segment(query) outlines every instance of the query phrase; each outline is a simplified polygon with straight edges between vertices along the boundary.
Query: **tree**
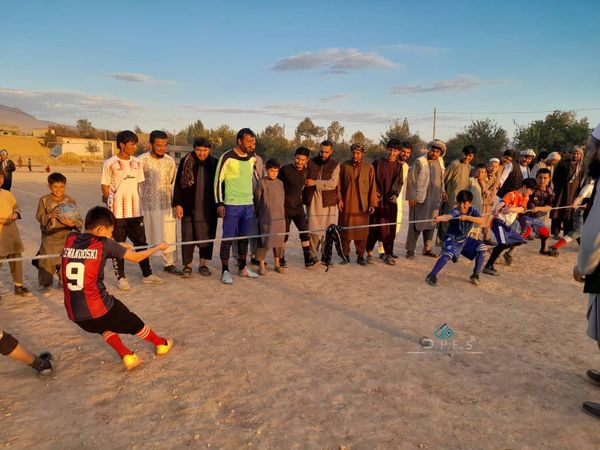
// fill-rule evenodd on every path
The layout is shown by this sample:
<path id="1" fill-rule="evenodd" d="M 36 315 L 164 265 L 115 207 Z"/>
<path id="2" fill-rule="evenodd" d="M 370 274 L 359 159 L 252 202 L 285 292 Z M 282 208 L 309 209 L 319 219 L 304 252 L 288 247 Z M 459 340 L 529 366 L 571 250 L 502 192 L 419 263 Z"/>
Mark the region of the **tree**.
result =
<path id="1" fill-rule="evenodd" d="M 338 121 L 332 121 L 330 125 L 327 128 L 327 139 L 334 143 L 342 142 L 345 129 Z"/>
<path id="2" fill-rule="evenodd" d="M 197 137 L 202 137 L 206 135 L 206 130 L 201 120 L 198 120 L 193 123 L 189 125 L 183 130 L 181 130 L 185 132 L 185 141 L 189 144 L 193 144 L 194 139 Z M 179 142 L 179 137 L 178 140 Z"/>
<path id="3" fill-rule="evenodd" d="M 284 127 L 278 124 L 268 126 L 258 135 L 257 142 L 257 152 L 263 155 L 266 159 L 273 158 L 279 159 L 283 162 L 291 161 L 291 144 L 285 136 L 285 131 Z"/>
<path id="4" fill-rule="evenodd" d="M 575 112 L 571 111 L 561 111 L 557 110 L 546 116 L 544 120 L 538 120 L 533 122 L 526 126 L 518 126 L 515 135 L 515 142 L 519 148 L 532 148 L 538 152 L 545 151 L 558 151 L 562 153 L 569 151 L 575 145 L 584 144 L 588 137 L 590 132 L 589 124 L 587 118 L 577 120 Z"/>
<path id="5" fill-rule="evenodd" d="M 359 143 L 365 145 L 365 147 L 371 144 L 370 140 L 366 137 L 362 131 L 358 130 L 356 132 L 352 134 L 351 139 L 350 138 L 351 143 Z"/>
<path id="6" fill-rule="evenodd" d="M 405 117 L 401 123 L 400 120 L 395 120 L 384 133 L 380 134 L 380 143 L 382 147 L 386 146 L 388 141 L 393 138 L 398 139 L 401 141 L 407 141 L 411 143 L 416 150 L 425 143 L 418 134 L 413 134 L 412 135 L 408 121 Z"/>
<path id="7" fill-rule="evenodd" d="M 143 134 L 143 131 L 137 124 L 134 128 L 134 132 L 137 134 Z"/>
<path id="8" fill-rule="evenodd" d="M 486 119 L 484 120 L 476 120 L 457 133 L 456 136 L 446 142 L 447 151 L 446 154 L 446 160 L 450 161 L 459 157 L 465 145 L 471 144 L 475 146 L 477 153 L 475 158 L 479 161 L 485 162 L 492 157 L 499 157 L 503 149 L 508 142 L 507 132 L 492 119 Z"/>
<path id="9" fill-rule="evenodd" d="M 85 138 L 91 138 L 96 137 L 96 131 L 89 120 L 85 119 L 79 119 L 76 123 L 76 127 L 78 131 L 79 136 Z"/>
<path id="10" fill-rule="evenodd" d="M 306 117 L 305 119 L 301 121 L 297 127 L 295 133 L 297 142 L 308 141 L 312 142 L 324 136 L 325 132 L 323 127 L 316 126 L 310 118 Z"/>
<path id="11" fill-rule="evenodd" d="M 95 153 L 99 152 L 100 150 L 98 143 L 92 141 L 88 141 L 88 142 L 85 148 L 91 155 L 92 159 L 96 158 L 95 157 Z"/>

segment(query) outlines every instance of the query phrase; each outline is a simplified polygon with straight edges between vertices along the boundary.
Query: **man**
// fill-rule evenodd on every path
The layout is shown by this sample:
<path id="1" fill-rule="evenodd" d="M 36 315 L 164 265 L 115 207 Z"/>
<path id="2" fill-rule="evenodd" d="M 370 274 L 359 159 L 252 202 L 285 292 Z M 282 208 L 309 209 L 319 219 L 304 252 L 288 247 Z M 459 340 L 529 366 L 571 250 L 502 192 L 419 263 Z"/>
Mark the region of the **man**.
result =
<path id="1" fill-rule="evenodd" d="M 294 163 L 283 166 L 278 173 L 278 178 L 283 182 L 285 195 L 285 210 L 286 232 L 289 233 L 291 222 L 293 222 L 300 233 L 300 239 L 304 257 L 305 267 L 309 267 L 315 265 L 316 259 L 311 258 L 310 247 L 310 239 L 308 233 L 301 233 L 309 230 L 308 223 L 302 200 L 302 195 L 304 187 L 306 183 L 308 171 L 306 167 L 310 154 L 310 150 L 305 147 L 298 147 L 295 152 Z M 288 242 L 289 234 L 285 236 L 285 242 Z"/>
<path id="2" fill-rule="evenodd" d="M 333 150 L 332 141 L 326 140 L 320 143 L 320 155 L 309 159 L 307 167 L 308 171 L 306 184 L 303 193 L 303 201 L 306 206 L 308 224 L 309 230 L 325 230 L 330 224 L 337 224 L 338 217 L 337 204 L 337 188 L 339 179 L 340 167 L 337 161 L 332 158 Z M 316 260 L 319 247 L 323 239 L 325 231 L 310 233 L 310 249 L 311 257 Z"/>
<path id="3" fill-rule="evenodd" d="M 402 166 L 397 159 L 403 144 L 397 139 L 390 139 L 386 145 L 387 157 L 374 161 L 373 166 L 378 196 L 378 201 L 374 213 L 370 218 L 370 224 L 377 224 L 392 223 L 394 224 L 369 228 L 367 247 L 367 263 L 373 263 L 372 253 L 375 245 L 378 240 L 382 242 L 384 249 L 383 261 L 388 265 L 396 265 L 393 256 L 393 249 L 396 232 L 396 222 L 398 214 L 398 203 L 404 180 Z"/>
<path id="4" fill-rule="evenodd" d="M 485 188 L 483 191 L 482 208 L 481 212 L 484 220 L 484 224 L 482 228 L 483 237 L 483 241 L 486 245 L 495 246 L 496 244 L 491 238 L 491 232 L 490 225 L 491 221 L 490 214 L 493 209 L 499 187 L 500 179 L 499 181 L 500 161 L 498 158 L 490 158 L 486 168 L 486 174 L 484 182 Z"/>
<path id="5" fill-rule="evenodd" d="M 12 186 L 12 177 L 13 173 L 16 169 L 15 165 L 13 161 L 8 159 L 8 150 L 0 150 L 0 169 L 4 174 L 4 183 L 0 187 L 0 188 L 5 190 L 10 191 Z"/>
<path id="6" fill-rule="evenodd" d="M 338 186 L 338 203 L 339 213 L 338 222 L 340 226 L 345 227 L 369 225 L 369 216 L 374 213 L 377 202 L 377 187 L 375 181 L 375 173 L 372 165 L 364 161 L 365 148 L 363 144 L 353 143 L 350 148 L 352 156 L 351 160 L 346 161 L 340 165 L 340 172 Z M 358 264 L 364 266 L 368 264 L 364 256 L 369 233 L 369 229 L 365 227 L 346 230 L 341 232 L 342 250 L 345 257 L 345 262 L 349 261 L 350 243 L 354 241 Z"/>
<path id="7" fill-rule="evenodd" d="M 144 214 L 145 226 L 147 239 L 154 244 L 166 241 L 170 245 L 162 254 L 165 272 L 176 275 L 181 275 L 181 271 L 176 268 L 175 259 L 176 225 L 172 204 L 172 187 L 176 169 L 176 164 L 172 157 L 167 154 L 168 144 L 168 136 L 164 131 L 153 130 L 149 138 L 151 149 L 140 156 L 145 181 L 140 184 L 141 203 Z"/>
<path id="8" fill-rule="evenodd" d="M 115 216 L 116 222 L 113 233 L 113 238 L 118 242 L 125 242 L 128 237 L 135 246 L 147 246 L 144 224 L 138 189 L 138 185 L 144 181 L 144 174 L 140 160 L 133 156 L 137 149 L 138 138 L 136 134 L 128 129 L 117 134 L 116 141 L 119 150 L 118 154 L 107 159 L 103 164 L 101 179 L 102 197 L 103 201 Z M 150 259 L 146 258 L 139 263 L 143 276 L 143 283 L 150 284 L 161 284 L 165 282 L 151 272 Z M 124 272 L 124 259 L 113 259 L 113 264 L 118 281 L 118 287 L 122 290 L 131 290 L 130 286 Z"/>
<path id="9" fill-rule="evenodd" d="M 550 152 L 546 158 L 540 161 L 535 165 L 531 171 L 531 177 L 534 178 L 536 177 L 538 171 L 543 168 L 546 168 L 550 170 L 551 176 L 553 176 L 553 173 L 556 166 L 561 160 L 561 156 L 559 152 Z"/>
<path id="10" fill-rule="evenodd" d="M 426 154 L 416 159 L 410 169 L 408 175 L 406 198 L 409 203 L 409 221 L 421 221 L 409 224 L 407 239 L 405 247 L 407 259 L 414 259 L 414 254 L 418 237 L 422 231 L 424 244 L 423 256 L 438 257 L 432 250 L 432 243 L 435 226 L 433 219 L 438 214 L 441 201 L 448 201 L 443 185 L 444 171 L 443 156 L 446 150 L 446 144 L 437 138 L 428 144 L 428 150 Z"/>
<path id="11" fill-rule="evenodd" d="M 520 160 L 520 168 L 523 178 L 523 179 L 530 178 L 536 178 L 532 175 L 532 171 L 530 167 L 536 156 L 535 150 L 530 149 L 526 149 L 520 152 L 521 157 Z"/>
<path id="12" fill-rule="evenodd" d="M 503 153 L 498 170 L 497 177 L 498 175 L 498 185 L 500 189 L 512 171 L 513 165 L 513 161 L 516 157 L 515 151 L 511 148 L 507 148 Z"/>
<path id="13" fill-rule="evenodd" d="M 583 159 L 584 146 L 574 146 L 570 152 L 570 158 L 560 163 L 556 168 L 552 179 L 554 188 L 555 198 L 555 207 L 562 207 L 572 205 L 578 193 L 583 186 L 585 179 L 585 167 Z M 562 227 L 564 236 L 569 234 L 573 227 L 573 208 L 565 208 L 563 209 L 556 209 L 551 212 L 551 231 L 554 236 L 558 238 Z"/>
<path id="14" fill-rule="evenodd" d="M 183 278 L 189 278 L 192 273 L 192 264 L 195 246 L 199 247 L 199 265 L 198 272 L 203 276 L 210 276 L 211 272 L 206 264 L 206 260 L 211 260 L 213 252 L 213 243 L 195 244 L 185 245 L 185 242 L 214 239 L 216 235 L 217 221 L 218 220 L 213 186 L 218 160 L 211 155 L 211 143 L 208 139 L 201 137 L 196 137 L 193 144 L 193 151 L 184 156 L 180 161 L 174 185 L 173 202 L 176 218 L 181 221 L 182 252 L 183 272 Z"/>
<path id="15" fill-rule="evenodd" d="M 461 190 L 469 190 L 470 176 L 472 168 L 471 163 L 475 157 L 476 151 L 475 146 L 468 144 L 462 150 L 461 157 L 451 162 L 445 172 L 444 179 L 444 189 L 449 199 L 441 204 L 439 214 L 443 215 L 447 214 L 455 208 L 456 196 Z M 441 241 L 445 235 L 448 228 L 448 222 L 439 221 L 438 240 Z"/>
<path id="16" fill-rule="evenodd" d="M 30 172 L 32 172 L 32 162 L 31 158 L 28 158 L 27 165 L 29 173 Z"/>
<path id="17" fill-rule="evenodd" d="M 256 145 L 256 137 L 253 131 L 248 128 L 243 128 L 238 133 L 236 138 L 237 146 L 221 155 L 217 166 L 214 183 L 215 198 L 218 216 L 223 218 L 223 238 L 228 238 L 248 236 L 252 230 L 254 212 L 253 197 L 253 182 L 256 158 L 254 153 Z M 242 277 L 257 278 L 258 274 L 246 267 L 248 246 L 248 238 L 238 240 L 238 275 Z M 231 285 L 233 281 L 228 265 L 232 241 L 221 241 L 220 254 L 222 265 L 222 275 L 221 279 L 224 284 Z"/>
<path id="18" fill-rule="evenodd" d="M 585 220 L 581 233 L 581 239 L 577 265 L 573 271 L 573 276 L 576 281 L 584 282 L 584 293 L 589 294 L 587 314 L 588 324 L 587 333 L 590 338 L 594 339 L 600 349 L 600 238 L 600 191 L 598 187 L 600 175 L 600 124 L 593 131 L 586 144 L 586 157 L 589 169 L 588 174 L 591 179 L 595 180 L 595 186 L 587 207 Z M 585 401 L 582 405 L 583 411 L 595 417 L 600 419 L 600 403 Z M 588 369 L 587 374 L 588 378 L 596 384 L 600 384 L 600 370 Z"/>
<path id="19" fill-rule="evenodd" d="M 504 178 L 505 172 L 501 173 L 504 180 L 499 190 L 497 195 L 502 198 L 508 193 L 520 189 L 523 179 L 531 178 L 529 166 L 535 157 L 535 152 L 529 148 L 520 152 L 520 157 L 517 165 L 512 161 L 510 173 Z"/>

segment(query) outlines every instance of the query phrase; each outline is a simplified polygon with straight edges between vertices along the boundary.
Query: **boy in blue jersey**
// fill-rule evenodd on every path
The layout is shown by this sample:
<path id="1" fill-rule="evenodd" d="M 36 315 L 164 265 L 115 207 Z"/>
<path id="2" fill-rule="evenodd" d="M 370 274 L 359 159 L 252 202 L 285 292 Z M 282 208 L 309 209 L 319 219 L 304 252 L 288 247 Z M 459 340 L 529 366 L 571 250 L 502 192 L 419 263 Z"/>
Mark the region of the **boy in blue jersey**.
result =
<path id="1" fill-rule="evenodd" d="M 457 207 L 451 210 L 449 214 L 438 216 L 433 220 L 437 223 L 442 222 L 449 222 L 448 228 L 443 240 L 443 245 L 444 251 L 434 266 L 432 270 L 426 277 L 426 282 L 432 286 L 437 286 L 437 275 L 450 259 L 456 263 L 461 254 L 471 260 L 475 259 L 475 268 L 469 280 L 475 285 L 479 285 L 479 275 L 482 269 L 484 262 L 486 247 L 482 242 L 468 236 L 470 232 L 475 224 L 481 226 L 485 223 L 479 212 L 472 205 L 473 195 L 470 191 L 461 190 L 456 197 Z"/>

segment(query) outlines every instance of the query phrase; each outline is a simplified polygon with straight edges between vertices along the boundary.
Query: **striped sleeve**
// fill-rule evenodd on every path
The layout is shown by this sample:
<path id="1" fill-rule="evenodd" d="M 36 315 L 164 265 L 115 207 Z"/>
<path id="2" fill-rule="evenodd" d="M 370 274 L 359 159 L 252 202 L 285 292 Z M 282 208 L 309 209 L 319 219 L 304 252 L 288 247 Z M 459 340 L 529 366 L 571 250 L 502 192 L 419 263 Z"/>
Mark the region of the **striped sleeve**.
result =
<path id="1" fill-rule="evenodd" d="M 215 177 L 214 183 L 214 187 L 215 201 L 218 207 L 224 205 L 224 195 L 223 184 L 227 167 L 229 156 L 230 150 L 221 155 L 218 161 Z"/>

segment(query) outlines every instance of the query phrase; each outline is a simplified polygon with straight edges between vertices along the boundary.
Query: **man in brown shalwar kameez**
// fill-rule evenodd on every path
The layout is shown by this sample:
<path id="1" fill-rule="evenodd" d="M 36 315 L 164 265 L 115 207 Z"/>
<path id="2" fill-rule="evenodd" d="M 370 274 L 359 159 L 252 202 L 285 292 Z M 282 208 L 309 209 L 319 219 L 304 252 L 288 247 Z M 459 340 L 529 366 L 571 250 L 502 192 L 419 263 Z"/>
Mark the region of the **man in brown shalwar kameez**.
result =
<path id="1" fill-rule="evenodd" d="M 364 161 L 365 146 L 354 142 L 351 147 L 352 159 L 347 161 L 340 165 L 340 173 L 338 187 L 338 199 L 339 217 L 338 224 L 343 227 L 369 225 L 369 215 L 373 214 L 378 201 L 375 180 L 375 173 L 372 165 Z M 350 242 L 354 240 L 357 256 L 357 263 L 364 266 L 367 262 L 364 255 L 370 230 L 366 227 L 347 230 L 342 231 L 342 250 L 348 261 L 350 250 Z"/>
<path id="2" fill-rule="evenodd" d="M 559 163 L 554 172 L 552 181 L 554 186 L 555 200 L 556 204 L 553 206 L 562 207 L 572 205 L 574 200 L 582 187 L 586 178 L 586 171 L 583 160 L 584 146 L 574 146 L 570 152 L 570 158 Z M 573 224 L 573 209 L 569 208 L 559 209 L 551 211 L 551 231 L 554 236 L 559 236 L 561 227 L 565 236 L 572 230 Z"/>

